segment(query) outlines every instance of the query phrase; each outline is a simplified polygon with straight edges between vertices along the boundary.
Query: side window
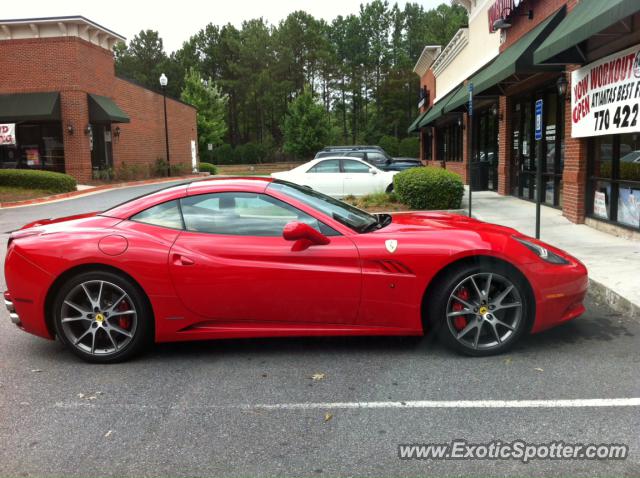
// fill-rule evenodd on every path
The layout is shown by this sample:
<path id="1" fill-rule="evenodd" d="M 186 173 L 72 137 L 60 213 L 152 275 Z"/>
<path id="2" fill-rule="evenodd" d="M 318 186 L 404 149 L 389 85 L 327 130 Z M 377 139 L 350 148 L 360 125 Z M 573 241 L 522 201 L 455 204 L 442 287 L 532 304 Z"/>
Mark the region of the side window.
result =
<path id="1" fill-rule="evenodd" d="M 164 227 L 176 229 L 183 229 L 183 224 L 177 200 L 172 200 L 149 208 L 131 217 L 130 220 L 143 223 Z"/>
<path id="2" fill-rule="evenodd" d="M 345 173 L 369 173 L 370 167 L 367 165 L 358 161 L 350 160 L 343 160 L 343 169 Z"/>
<path id="3" fill-rule="evenodd" d="M 367 155 L 367 160 L 372 163 L 378 165 L 386 164 L 387 159 L 383 154 L 376 152 L 368 152 Z"/>
<path id="4" fill-rule="evenodd" d="M 336 159 L 332 160 L 321 161 L 306 172 L 310 173 L 339 173 L 339 160 Z"/>
<path id="5" fill-rule="evenodd" d="M 351 152 L 346 154 L 346 156 L 352 157 L 356 157 L 360 159 L 364 159 L 365 157 L 365 153 L 363 152 Z"/>
<path id="6" fill-rule="evenodd" d="M 326 235 L 339 235 L 336 231 L 307 214 L 290 205 L 268 195 L 251 193 L 235 192 L 195 195 L 180 200 L 186 229 L 190 231 L 226 235 L 257 236 L 281 236 L 284 226 L 290 221 L 300 221 L 308 224 Z"/>

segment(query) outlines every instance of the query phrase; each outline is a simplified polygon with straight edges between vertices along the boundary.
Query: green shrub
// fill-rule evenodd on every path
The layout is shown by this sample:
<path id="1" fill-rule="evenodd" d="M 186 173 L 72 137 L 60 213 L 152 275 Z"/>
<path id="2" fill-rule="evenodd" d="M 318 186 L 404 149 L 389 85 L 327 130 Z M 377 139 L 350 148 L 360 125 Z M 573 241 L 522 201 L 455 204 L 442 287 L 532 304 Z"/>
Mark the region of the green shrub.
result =
<path id="1" fill-rule="evenodd" d="M 399 156 L 399 139 L 393 136 L 386 135 L 382 136 L 378 142 L 378 145 L 384 149 L 389 155 L 394 156 Z"/>
<path id="2" fill-rule="evenodd" d="M 417 158 L 419 157 L 419 137 L 411 137 L 405 138 L 399 143 L 399 147 L 398 156 L 404 157 Z"/>
<path id="3" fill-rule="evenodd" d="M 236 153 L 233 148 L 230 144 L 223 144 L 213 149 L 213 163 L 221 165 L 228 164 L 232 164 L 236 163 Z"/>
<path id="4" fill-rule="evenodd" d="M 394 191 L 401 202 L 413 209 L 427 209 L 431 210 L 446 209 L 455 209 L 459 208 L 463 196 L 464 188 L 461 178 L 456 174 L 441 168 L 425 167 L 406 169 L 394 176 Z"/>
<path id="5" fill-rule="evenodd" d="M 57 193 L 76 191 L 76 180 L 72 177 L 65 174 L 47 171 L 22 169 L 0 169 L 0 186 L 8 186 L 19 187 L 27 189 L 39 189 Z"/>
<path id="6" fill-rule="evenodd" d="M 211 175 L 216 175 L 217 173 L 217 169 L 215 165 L 205 162 L 200 162 L 199 165 L 199 171 L 202 172 L 207 172 Z"/>
<path id="7" fill-rule="evenodd" d="M 191 172 L 191 166 L 184 163 L 172 163 L 171 166 L 171 176 L 179 176 L 184 175 Z"/>

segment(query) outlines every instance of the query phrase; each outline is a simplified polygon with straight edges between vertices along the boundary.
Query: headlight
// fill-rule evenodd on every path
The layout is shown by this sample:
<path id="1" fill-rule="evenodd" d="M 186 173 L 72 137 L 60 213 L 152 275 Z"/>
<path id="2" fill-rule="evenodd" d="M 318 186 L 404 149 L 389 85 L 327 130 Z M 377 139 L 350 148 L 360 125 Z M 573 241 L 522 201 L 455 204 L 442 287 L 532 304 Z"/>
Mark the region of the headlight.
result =
<path id="1" fill-rule="evenodd" d="M 567 260 L 558 255 L 539 244 L 531 242 L 519 237 L 515 237 L 513 238 L 522 244 L 533 252 L 539 257 L 545 261 L 554 264 L 564 265 L 571 264 Z"/>

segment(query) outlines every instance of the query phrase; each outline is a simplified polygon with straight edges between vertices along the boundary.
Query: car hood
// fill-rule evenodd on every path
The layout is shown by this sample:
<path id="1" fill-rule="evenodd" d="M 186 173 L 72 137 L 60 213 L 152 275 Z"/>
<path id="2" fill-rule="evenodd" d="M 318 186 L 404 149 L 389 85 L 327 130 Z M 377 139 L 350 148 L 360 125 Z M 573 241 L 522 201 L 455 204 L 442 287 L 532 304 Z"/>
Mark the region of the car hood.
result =
<path id="1" fill-rule="evenodd" d="M 378 231 L 389 233 L 417 233 L 438 230 L 463 230 L 474 231 L 495 232 L 507 234 L 511 235 L 517 233 L 514 229 L 494 224 L 483 222 L 473 218 L 459 214 L 440 212 L 413 212 L 409 213 L 396 213 L 392 214 L 392 223 Z"/>

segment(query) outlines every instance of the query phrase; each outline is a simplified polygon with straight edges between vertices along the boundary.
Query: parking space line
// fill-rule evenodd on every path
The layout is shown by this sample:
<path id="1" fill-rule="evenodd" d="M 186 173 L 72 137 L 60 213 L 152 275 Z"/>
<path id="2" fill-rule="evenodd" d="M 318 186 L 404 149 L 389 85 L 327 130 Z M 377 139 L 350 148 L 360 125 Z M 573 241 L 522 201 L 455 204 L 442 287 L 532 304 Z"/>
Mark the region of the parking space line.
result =
<path id="1" fill-rule="evenodd" d="M 604 407 L 629 407 L 640 406 L 640 398 L 604 398 L 602 399 L 569 399 L 547 400 L 467 400 L 441 401 L 435 400 L 401 401 L 359 402 L 337 402 L 265 404 L 241 405 L 237 408 L 250 409 L 284 410 L 309 409 L 392 409 L 415 408 L 515 408 L 581 408 Z"/>
<path id="2" fill-rule="evenodd" d="M 401 401 L 370 401 L 348 402 L 310 402 L 262 404 L 224 404 L 190 405 L 189 406 L 127 403 L 103 401 L 99 404 L 85 401 L 56 402 L 54 406 L 63 409 L 107 407 L 116 406 L 122 409 L 138 410 L 163 409 L 188 409 L 192 410 L 201 409 L 231 409 L 251 411 L 256 410 L 273 410 L 358 409 L 481 409 L 522 408 L 593 408 L 616 407 L 640 407 L 640 397 L 637 398 L 564 399 L 540 400 L 427 400 Z"/>

